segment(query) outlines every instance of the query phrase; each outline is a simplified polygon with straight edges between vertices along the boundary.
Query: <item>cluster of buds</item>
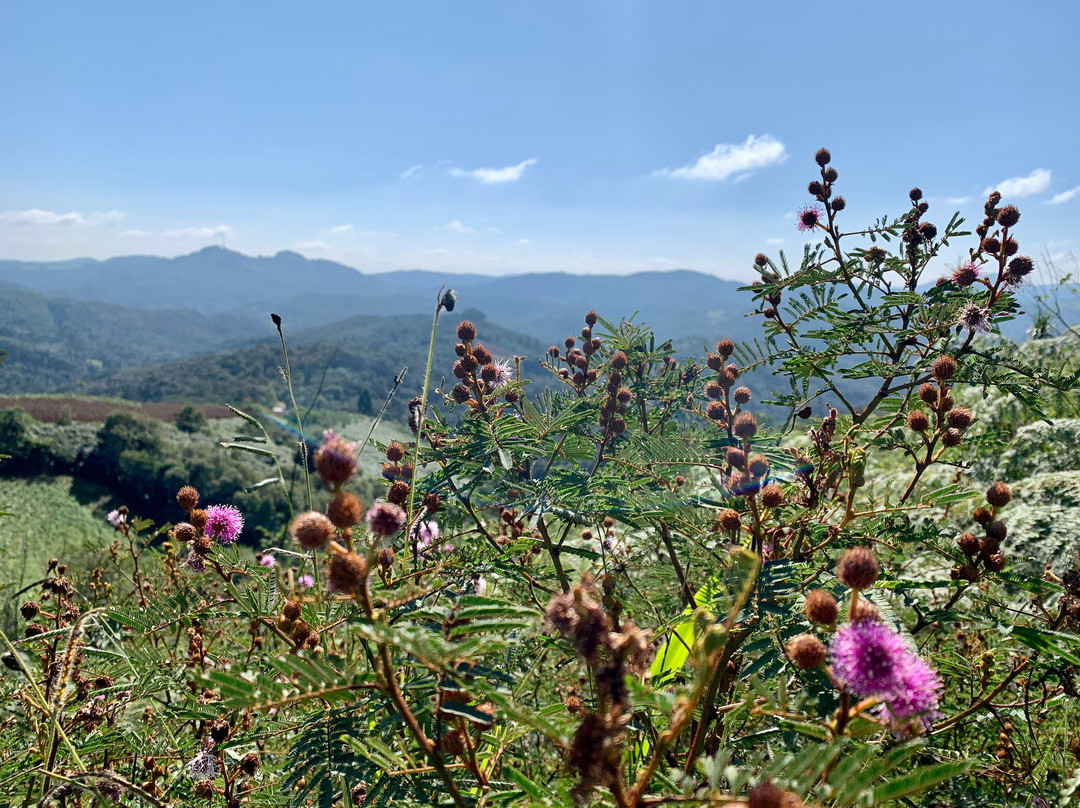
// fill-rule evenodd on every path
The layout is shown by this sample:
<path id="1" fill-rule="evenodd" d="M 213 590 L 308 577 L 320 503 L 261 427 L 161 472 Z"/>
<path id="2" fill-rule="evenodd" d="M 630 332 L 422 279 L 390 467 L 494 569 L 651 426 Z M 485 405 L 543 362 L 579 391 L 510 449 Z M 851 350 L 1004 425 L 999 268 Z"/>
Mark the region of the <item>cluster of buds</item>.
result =
<path id="1" fill-rule="evenodd" d="M 181 566 L 191 572 L 202 573 L 205 569 L 207 561 L 215 545 L 230 545 L 238 539 L 243 528 L 244 520 L 239 510 L 233 506 L 214 505 L 204 509 L 199 507 L 199 493 L 193 486 L 185 485 L 177 492 L 176 501 L 187 514 L 187 520 L 177 523 L 169 532 L 174 546 L 186 546 L 188 554 Z"/>
<path id="2" fill-rule="evenodd" d="M 309 623 L 302 618 L 302 605 L 297 601 L 287 601 L 284 606 L 276 622 L 277 628 L 292 640 L 295 650 L 306 648 L 314 652 L 321 650 L 321 637 L 319 632 L 311 627 Z"/>
<path id="3" fill-rule="evenodd" d="M 749 388 L 744 386 L 734 387 L 740 373 L 738 366 L 728 361 L 734 351 L 734 343 L 726 336 L 717 343 L 716 353 L 708 354 L 706 360 L 707 367 L 717 375 L 705 384 L 704 391 L 709 401 L 706 405 L 704 413 L 708 419 L 727 431 L 730 436 L 734 435 L 735 422 L 742 405 L 749 402 L 751 395 Z M 754 421 L 754 432 L 756 432 L 756 421 Z"/>
<path id="4" fill-rule="evenodd" d="M 955 376 L 957 369 L 956 358 L 944 353 L 931 364 L 932 381 L 923 383 L 919 391 L 919 397 L 935 417 L 932 425 L 930 416 L 923 409 L 912 409 L 905 418 L 907 427 L 921 436 L 928 447 L 933 447 L 939 439 L 943 446 L 951 448 L 961 445 L 964 431 L 972 424 L 974 419 L 971 410 L 961 407 L 956 409 L 954 400 L 950 393 L 949 381 Z"/>
<path id="5" fill-rule="evenodd" d="M 553 344 L 548 350 L 548 359 L 558 367 L 557 375 L 575 389 L 579 395 L 584 395 L 586 388 L 598 379 L 601 371 L 598 360 L 598 354 L 602 347 L 601 340 L 593 335 L 593 327 L 599 321 L 596 311 L 590 311 L 584 316 L 585 325 L 580 331 L 581 346 L 578 348 L 578 338 L 570 334 L 564 341 L 565 353 Z M 626 365 L 627 357 L 621 351 L 612 356 L 613 371 L 618 372 Z M 620 356 L 620 368 L 614 368 L 615 356 Z"/>
<path id="6" fill-rule="evenodd" d="M 771 265 L 767 255 L 760 253 L 755 256 L 754 266 L 761 276 L 761 280 L 755 280 L 752 285 L 758 287 L 765 285 L 769 285 L 764 295 L 764 300 L 762 305 L 761 314 L 767 319 L 779 321 L 779 314 L 777 308 L 782 300 L 782 296 L 779 284 L 781 279 L 779 275 Z"/>
<path id="7" fill-rule="evenodd" d="M 807 187 L 808 193 L 815 199 L 815 203 L 805 206 L 796 215 L 796 224 L 799 230 L 809 232 L 819 228 L 825 229 L 827 226 L 823 219 L 831 220 L 834 214 L 846 209 L 846 200 L 841 196 L 833 196 L 833 187 L 838 177 L 838 172 L 831 165 L 831 154 L 827 148 L 820 148 L 815 155 L 815 161 L 819 167 L 820 179 L 812 180 Z M 758 263 L 758 267 L 763 267 L 764 263 Z"/>
<path id="8" fill-rule="evenodd" d="M 917 187 L 913 187 L 909 192 L 909 196 L 912 206 L 911 210 L 903 218 L 903 229 L 901 235 L 901 241 L 905 244 L 908 260 L 914 264 L 920 249 L 929 249 L 922 245 L 931 245 L 939 233 L 936 226 L 930 222 L 922 220 L 923 215 L 928 211 L 929 205 L 923 198 L 923 191 Z"/>
<path id="9" fill-rule="evenodd" d="M 623 372 L 628 362 L 628 356 L 623 351 L 617 351 L 610 357 L 610 368 L 607 379 L 606 392 L 606 398 L 601 406 L 598 421 L 600 426 L 604 431 L 604 439 L 624 432 L 626 428 L 625 416 L 629 405 L 634 399 L 634 395 L 630 388 L 623 385 Z"/>
<path id="10" fill-rule="evenodd" d="M 1010 232 L 1018 223 L 1020 216 L 1019 210 L 1013 205 L 998 207 L 1001 201 L 1001 193 L 993 190 L 989 195 L 984 207 L 984 221 L 975 229 L 980 241 L 978 248 L 972 251 L 972 261 L 983 259 L 998 263 L 998 283 L 1003 281 L 1010 286 L 1018 287 L 1035 268 L 1034 261 L 1027 255 L 1017 255 L 1020 246 Z"/>
<path id="11" fill-rule="evenodd" d="M 582 719 L 574 736 L 568 756 L 569 765 L 581 777 L 574 791 L 576 798 L 584 801 L 594 788 L 611 786 L 618 782 L 625 728 L 632 713 L 626 681 L 627 676 L 643 677 L 648 669 L 653 651 L 649 635 L 630 621 L 618 624 L 618 616 L 602 604 L 613 595 L 613 578 L 598 602 L 595 584 L 590 579 L 551 599 L 544 612 L 544 620 L 573 645 L 578 657 L 587 664 L 595 684 L 595 703 L 592 711 L 576 704 L 577 713 Z"/>
<path id="12" fill-rule="evenodd" d="M 511 385 L 511 367 L 509 361 L 497 362 L 487 348 L 476 341 L 477 335 L 476 325 L 466 319 L 457 326 L 457 336 L 460 341 L 454 348 L 458 357 L 452 368 L 453 375 L 460 381 L 451 390 L 449 398 L 459 404 L 464 404 L 477 411 L 484 412 L 501 396 L 508 403 L 512 404 L 520 401 L 520 392 L 516 386 Z"/>
<path id="13" fill-rule="evenodd" d="M 1007 561 L 1001 552 L 1001 545 L 1007 535 L 1006 524 L 997 518 L 998 511 L 1011 501 L 1012 492 L 1004 482 L 999 481 L 992 484 L 985 494 L 988 507 L 980 506 L 975 509 L 973 519 L 983 530 L 984 535 L 980 539 L 970 531 L 962 533 L 957 542 L 959 548 L 966 558 L 965 562 L 952 569 L 951 576 L 954 580 L 977 581 L 981 576 L 981 570 L 999 572 L 1005 568 Z"/>

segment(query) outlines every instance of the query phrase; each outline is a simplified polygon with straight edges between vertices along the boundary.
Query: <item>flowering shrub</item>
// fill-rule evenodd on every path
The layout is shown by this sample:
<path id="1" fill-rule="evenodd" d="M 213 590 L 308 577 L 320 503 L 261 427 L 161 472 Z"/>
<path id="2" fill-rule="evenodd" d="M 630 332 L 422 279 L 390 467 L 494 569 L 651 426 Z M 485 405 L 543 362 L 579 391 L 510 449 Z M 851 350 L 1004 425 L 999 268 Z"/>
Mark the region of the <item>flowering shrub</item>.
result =
<path id="1" fill-rule="evenodd" d="M 829 153 L 821 149 L 797 227 L 817 237 L 796 265 L 760 254 L 751 291 L 764 335 L 739 341 L 724 337 L 704 359 L 680 358 L 643 325 L 585 314 L 582 329 L 546 353 L 547 387 L 533 393 L 516 357 L 497 357 L 471 322 L 460 322 L 454 367 L 431 369 L 409 408 L 413 442 L 384 445 L 383 495 L 366 507 L 352 491 L 361 444 L 329 434 L 311 460 L 330 502 L 317 509 L 311 483 L 280 544 L 252 557 L 236 543 L 243 516 L 229 505 L 200 506 L 198 491 L 187 485 L 177 493 L 177 523 L 158 529 L 122 508 L 108 516 L 118 534 L 109 559 L 86 581 L 70 581 L 58 560 L 46 572 L 39 599 L 22 602 L 23 636 L 6 638 L 0 795 L 18 803 L 165 805 L 739 805 L 743 806 L 1048 805 L 1077 789 L 1067 728 L 1076 718 L 1080 573 L 1021 575 L 1008 556 L 1010 486 L 975 487 L 966 472 L 991 442 L 960 397 L 975 389 L 1007 394 L 1038 413 L 1047 392 L 1075 390 L 1077 378 L 1056 356 L 1029 356 L 980 335 L 1016 312 L 1015 289 L 1034 268 L 1015 240 L 1020 213 L 992 193 L 963 265 L 931 284 L 940 249 L 969 237 L 957 216 L 939 229 L 917 188 L 901 216 L 849 232 L 839 225 L 846 206 Z M 440 292 L 432 335 L 456 299 Z"/>

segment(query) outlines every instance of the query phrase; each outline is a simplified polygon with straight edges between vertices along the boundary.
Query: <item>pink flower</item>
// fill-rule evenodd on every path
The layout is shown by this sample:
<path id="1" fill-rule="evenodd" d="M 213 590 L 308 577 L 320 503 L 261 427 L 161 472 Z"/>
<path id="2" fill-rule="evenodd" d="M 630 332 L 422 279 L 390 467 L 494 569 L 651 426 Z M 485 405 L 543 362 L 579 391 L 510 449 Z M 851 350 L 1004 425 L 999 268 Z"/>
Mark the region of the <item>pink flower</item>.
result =
<path id="1" fill-rule="evenodd" d="M 358 445 L 334 434 L 329 430 L 324 433 L 324 443 L 314 453 L 313 462 L 317 472 L 327 489 L 333 489 L 349 481 L 355 472 L 357 464 Z"/>
<path id="2" fill-rule="evenodd" d="M 301 588 L 310 588 L 315 585 L 314 578 L 308 574 L 303 574 L 297 577 L 297 586 Z"/>
<path id="3" fill-rule="evenodd" d="M 896 692 L 885 699 L 883 704 L 879 709 L 879 716 L 901 731 L 925 729 L 939 716 L 938 707 L 943 685 L 939 676 L 925 661 L 913 652 L 908 652 L 900 677 L 900 686 Z"/>
<path id="4" fill-rule="evenodd" d="M 370 531 L 377 536 L 390 537 L 395 535 L 403 528 L 406 518 L 406 512 L 397 505 L 387 502 L 377 502 L 369 511 L 366 516 L 366 521 Z"/>
<path id="5" fill-rule="evenodd" d="M 797 228 L 801 231 L 808 232 L 813 230 L 819 225 L 824 214 L 823 209 L 817 204 L 804 207 L 796 214 L 797 222 Z"/>
<path id="6" fill-rule="evenodd" d="M 213 505 L 206 509 L 207 522 L 204 534 L 214 539 L 220 544 L 226 545 L 235 542 L 243 528 L 244 522 L 242 515 L 236 507 L 229 505 Z"/>
<path id="7" fill-rule="evenodd" d="M 990 330 L 990 324 L 987 316 L 987 312 L 972 302 L 965 308 L 961 314 L 958 322 L 964 326 L 970 331 L 981 331 L 986 332 Z"/>
<path id="8" fill-rule="evenodd" d="M 117 509 L 114 509 L 107 514 L 107 520 L 112 527 L 118 528 L 127 521 L 126 514 L 122 513 Z"/>
<path id="9" fill-rule="evenodd" d="M 257 565 L 268 568 L 272 568 L 276 566 L 276 558 L 271 554 L 260 554 L 257 559 Z"/>
<path id="10" fill-rule="evenodd" d="M 908 648 L 903 638 L 886 625 L 874 621 L 863 620 L 841 626 L 832 640 L 830 654 L 834 673 L 839 680 L 862 698 L 894 694 L 901 686 Z"/>
<path id="11" fill-rule="evenodd" d="M 196 573 L 201 573 L 205 571 L 205 560 L 204 556 L 195 551 L 194 546 L 195 542 L 188 542 L 188 555 L 182 563 L 181 568 Z"/>

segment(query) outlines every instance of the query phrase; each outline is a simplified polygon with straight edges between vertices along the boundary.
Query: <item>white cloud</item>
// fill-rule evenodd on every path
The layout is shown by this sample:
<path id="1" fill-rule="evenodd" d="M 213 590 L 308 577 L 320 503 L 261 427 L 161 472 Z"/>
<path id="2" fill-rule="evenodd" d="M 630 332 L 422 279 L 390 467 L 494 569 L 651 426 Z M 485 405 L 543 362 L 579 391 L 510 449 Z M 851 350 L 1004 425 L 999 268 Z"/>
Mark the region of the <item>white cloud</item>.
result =
<path id="1" fill-rule="evenodd" d="M 333 234 L 339 234 L 352 233 L 354 230 L 352 223 L 336 226 L 328 228 L 326 232 Z"/>
<path id="2" fill-rule="evenodd" d="M 436 228 L 450 231 L 461 234 L 471 234 L 475 232 L 475 229 L 464 224 L 459 220 L 455 220 L 446 225 Z"/>
<path id="3" fill-rule="evenodd" d="M 473 170 L 465 170 L 457 168 L 451 168 L 449 172 L 453 177 L 468 177 L 476 179 L 485 184 L 512 182 L 520 179 L 526 169 L 539 161 L 535 158 L 530 158 L 516 165 L 498 169 L 486 168 L 481 168 Z"/>
<path id="4" fill-rule="evenodd" d="M 323 241 L 315 240 L 313 241 L 304 241 L 295 243 L 294 248 L 299 250 L 318 251 L 325 251 L 333 249 L 334 245 L 328 243 Z"/>
<path id="5" fill-rule="evenodd" d="M 1055 195 L 1048 202 L 1048 204 L 1061 204 L 1070 201 L 1080 195 L 1080 186 L 1077 186 L 1068 190 Z"/>
<path id="6" fill-rule="evenodd" d="M 963 196 L 961 197 L 948 197 L 944 200 L 947 204 L 954 205 L 961 205 L 965 204 L 971 200 L 972 196 Z"/>
<path id="7" fill-rule="evenodd" d="M 722 181 L 734 175 L 739 175 L 738 179 L 743 179 L 755 170 L 782 163 L 788 158 L 784 145 L 771 135 L 766 134 L 761 136 L 751 135 L 741 144 L 720 143 L 711 152 L 702 156 L 693 164 L 674 169 L 664 169 L 656 171 L 654 175 L 697 180 Z"/>
<path id="8" fill-rule="evenodd" d="M 784 238 L 770 238 L 766 240 L 766 244 L 772 246 L 778 246 L 784 243 Z"/>
<path id="9" fill-rule="evenodd" d="M 162 231 L 161 235 L 170 238 L 195 239 L 203 239 L 223 237 L 227 237 L 233 235 L 233 229 L 225 224 L 212 227 L 192 227 Z"/>
<path id="10" fill-rule="evenodd" d="M 531 246 L 531 241 L 527 238 L 521 238 L 516 242 L 518 246 Z"/>
<path id="11" fill-rule="evenodd" d="M 86 215 L 74 211 L 62 214 L 51 211 L 37 209 L 21 210 L 0 212 L 0 225 L 27 226 L 88 225 L 108 224 L 116 222 L 124 218 L 126 214 L 116 210 L 94 212 Z"/>
<path id="12" fill-rule="evenodd" d="M 153 232 L 144 230 L 132 229 L 134 230 L 126 230 L 119 233 L 119 238 L 142 238 L 154 236 Z"/>
<path id="13" fill-rule="evenodd" d="M 406 180 L 411 179 L 420 179 L 423 175 L 423 171 L 424 167 L 423 164 L 416 164 L 411 167 L 399 175 L 400 179 Z"/>
<path id="14" fill-rule="evenodd" d="M 1035 170 L 1025 177 L 1012 177 L 998 184 L 996 188 L 1004 197 L 1025 197 L 1045 192 L 1050 186 L 1052 177 L 1050 170 L 1040 168 Z M 985 190 L 983 194 L 990 194 L 996 187 L 992 186 Z"/>
<path id="15" fill-rule="evenodd" d="M 647 263 L 650 267 L 673 268 L 679 265 L 679 261 L 670 258 L 662 257 L 656 257 L 648 259 Z"/>

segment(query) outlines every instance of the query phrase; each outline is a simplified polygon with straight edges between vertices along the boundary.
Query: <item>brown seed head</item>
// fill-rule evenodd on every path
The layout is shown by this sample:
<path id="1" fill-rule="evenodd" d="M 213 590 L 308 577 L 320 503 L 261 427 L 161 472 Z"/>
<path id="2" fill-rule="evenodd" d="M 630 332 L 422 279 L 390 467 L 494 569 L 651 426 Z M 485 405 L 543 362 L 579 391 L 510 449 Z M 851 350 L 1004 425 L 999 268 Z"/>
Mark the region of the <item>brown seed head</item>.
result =
<path id="1" fill-rule="evenodd" d="M 173 535 L 177 542 L 187 543 L 194 540 L 197 536 L 197 530 L 193 525 L 187 522 L 182 522 L 175 525 L 173 529 Z"/>
<path id="2" fill-rule="evenodd" d="M 177 503 L 185 510 L 189 512 L 197 506 L 199 499 L 198 491 L 193 487 L 189 485 L 184 485 L 178 492 L 176 496 Z"/>
<path id="3" fill-rule="evenodd" d="M 751 400 L 751 392 L 749 388 L 745 386 L 739 386 L 733 392 L 733 397 L 738 404 L 745 404 Z"/>
<path id="4" fill-rule="evenodd" d="M 285 620 L 291 621 L 295 621 L 301 617 L 301 603 L 294 601 L 287 601 L 283 607 L 282 614 Z"/>
<path id="5" fill-rule="evenodd" d="M 945 381 L 951 379 L 955 374 L 957 366 L 956 361 L 952 356 L 945 354 L 936 359 L 932 364 L 931 368 L 934 378 L 939 381 Z"/>
<path id="6" fill-rule="evenodd" d="M 959 549 L 967 555 L 972 556 L 979 552 L 979 542 L 975 535 L 970 532 L 965 532 L 960 535 L 957 542 Z"/>
<path id="7" fill-rule="evenodd" d="M 767 458 L 759 454 L 750 456 L 748 470 L 755 476 L 764 476 L 769 470 L 770 464 Z"/>
<path id="8" fill-rule="evenodd" d="M 711 420 L 716 421 L 722 421 L 726 419 L 726 407 L 721 401 L 710 401 L 707 406 L 705 412 L 706 416 Z"/>
<path id="9" fill-rule="evenodd" d="M 476 337 L 477 333 L 476 326 L 470 321 L 466 320 L 458 324 L 457 331 L 458 338 L 464 342 L 472 342 Z"/>
<path id="10" fill-rule="evenodd" d="M 399 441 L 393 441 L 387 446 L 386 453 L 386 457 L 390 462 L 397 463 L 404 459 L 406 453 L 405 448 Z"/>
<path id="11" fill-rule="evenodd" d="M 189 512 L 189 520 L 193 527 L 200 533 L 206 526 L 208 518 L 206 510 L 197 508 Z"/>
<path id="12" fill-rule="evenodd" d="M 334 591 L 348 593 L 360 586 L 367 576 L 367 565 L 363 558 L 353 553 L 349 553 L 341 555 L 334 555 L 329 566 L 328 577 L 330 586 Z"/>
<path id="13" fill-rule="evenodd" d="M 733 354 L 734 350 L 734 342 L 729 338 L 725 337 L 717 342 L 717 353 L 725 360 Z"/>
<path id="14" fill-rule="evenodd" d="M 993 519 L 993 517 L 989 510 L 980 506 L 974 510 L 973 515 L 974 521 L 984 527 L 990 524 Z"/>
<path id="15" fill-rule="evenodd" d="M 948 428 L 942 437 L 942 442 L 944 446 L 951 448 L 958 446 L 962 443 L 962 434 L 957 428 Z"/>
<path id="16" fill-rule="evenodd" d="M 1011 489 L 1003 482 L 1000 481 L 993 483 L 986 493 L 987 502 L 992 506 L 998 508 L 1004 507 L 1011 501 L 1012 495 Z"/>
<path id="17" fill-rule="evenodd" d="M 719 399 L 723 397 L 723 389 L 717 381 L 710 381 L 706 383 L 704 390 L 705 394 L 710 398 L 715 399 Z"/>
<path id="18" fill-rule="evenodd" d="M 442 506 L 442 501 L 440 496 L 434 492 L 430 492 L 423 498 L 423 504 L 428 513 L 434 513 L 440 510 Z"/>
<path id="19" fill-rule="evenodd" d="M 831 153 L 827 148 L 821 147 L 815 154 L 815 161 L 819 166 L 824 167 L 831 162 Z M 765 808 L 765 806 L 752 806 L 752 808 Z"/>
<path id="20" fill-rule="evenodd" d="M 473 349 L 473 355 L 479 365 L 483 365 L 492 362 L 493 356 L 484 345 L 476 345 Z"/>
<path id="21" fill-rule="evenodd" d="M 804 614 L 810 622 L 825 625 L 834 625 L 840 612 L 836 599 L 823 589 L 813 589 L 806 595 L 804 607 Z"/>
<path id="22" fill-rule="evenodd" d="M 784 497 L 781 487 L 775 483 L 770 483 L 761 490 L 760 496 L 762 504 L 768 508 L 773 508 L 777 507 L 783 503 Z"/>
<path id="23" fill-rule="evenodd" d="M 760 783 L 750 790 L 747 799 L 747 808 L 785 808 L 785 793 L 770 780 L 765 780 Z M 828 152 L 826 151 L 825 162 L 828 162 Z M 825 164 L 819 159 L 819 164 Z"/>
<path id="24" fill-rule="evenodd" d="M 20 605 L 20 612 L 23 618 L 28 621 L 37 616 L 40 612 L 40 605 L 34 601 L 27 601 Z"/>
<path id="25" fill-rule="evenodd" d="M 387 547 L 380 550 L 377 556 L 377 562 L 380 568 L 384 570 L 388 570 L 392 568 L 395 560 L 395 553 L 393 547 Z"/>
<path id="26" fill-rule="evenodd" d="M 929 426 L 929 419 L 925 412 L 921 410 L 911 410 L 908 415 L 906 421 L 908 428 L 919 433 L 925 432 Z"/>
<path id="27" fill-rule="evenodd" d="M 758 425 L 756 420 L 752 414 L 744 412 L 736 416 L 733 423 L 733 431 L 736 436 L 745 440 L 753 438 L 756 434 Z"/>
<path id="28" fill-rule="evenodd" d="M 729 531 L 735 531 L 740 529 L 741 525 L 741 518 L 739 513 L 732 509 L 724 509 L 719 512 L 718 522 L 722 529 Z"/>
<path id="29" fill-rule="evenodd" d="M 970 409 L 964 408 L 956 408 L 949 412 L 946 419 L 949 426 L 961 431 L 967 429 L 973 421 L 973 415 Z"/>
<path id="30" fill-rule="evenodd" d="M 790 639 L 784 648 L 788 657 L 799 669 L 807 670 L 819 667 L 826 658 L 826 649 L 821 640 L 812 634 L 802 634 Z"/>
<path id="31" fill-rule="evenodd" d="M 986 565 L 989 570 L 993 572 L 998 572 L 1003 571 L 1007 563 L 1006 559 L 1001 553 L 996 553 L 987 558 Z"/>
<path id="32" fill-rule="evenodd" d="M 726 451 L 726 460 L 729 465 L 737 469 L 742 469 L 746 466 L 747 458 L 746 453 L 741 449 L 734 447 L 728 447 Z"/>
<path id="33" fill-rule="evenodd" d="M 456 403 L 463 404 L 469 401 L 471 397 L 471 393 L 467 387 L 459 384 L 454 387 L 451 391 L 451 397 Z"/>
<path id="34" fill-rule="evenodd" d="M 1011 259 L 1008 265 L 1008 272 L 1011 277 L 1022 278 L 1031 273 L 1034 269 L 1034 263 L 1031 257 L 1020 255 Z"/>
<path id="35" fill-rule="evenodd" d="M 973 263 L 967 263 L 958 267 L 953 273 L 952 278 L 953 282 L 962 287 L 970 287 L 978 278 L 978 269 Z"/>
<path id="36" fill-rule="evenodd" d="M 1015 226 L 1018 222 L 1020 217 L 1020 212 L 1015 206 L 1009 205 L 998 210 L 997 215 L 997 221 L 1001 226 L 1006 228 Z"/>
<path id="37" fill-rule="evenodd" d="M 1005 540 L 1008 532 L 1005 523 L 999 520 L 995 520 L 988 524 L 985 528 L 987 538 L 993 539 L 1000 542 Z"/>
<path id="38" fill-rule="evenodd" d="M 995 255 L 997 254 L 1001 246 L 1000 242 L 996 237 L 990 236 L 989 237 L 983 238 L 980 244 L 980 251 Z"/>
<path id="39" fill-rule="evenodd" d="M 850 588 L 861 591 L 869 588 L 877 579 L 879 572 L 879 566 L 876 558 L 869 548 L 860 546 L 848 549 L 839 561 L 837 568 L 837 577 Z"/>
<path id="40" fill-rule="evenodd" d="M 409 484 L 403 481 L 398 480 L 393 483 L 388 490 L 387 495 L 387 501 L 399 505 L 403 505 L 407 502 L 410 489 Z"/>
<path id="41" fill-rule="evenodd" d="M 326 515 L 313 511 L 308 511 L 300 514 L 294 519 L 290 527 L 290 535 L 301 545 L 309 549 L 322 548 L 335 534 L 334 525 Z"/>
<path id="42" fill-rule="evenodd" d="M 919 392 L 919 398 L 926 404 L 932 407 L 936 407 L 938 400 L 938 390 L 933 384 L 926 382 L 921 385 Z"/>
<path id="43" fill-rule="evenodd" d="M 328 504 L 327 513 L 328 517 L 335 526 L 342 529 L 354 526 L 359 523 L 363 515 L 363 505 L 359 498 L 353 494 L 340 489 Z"/>

